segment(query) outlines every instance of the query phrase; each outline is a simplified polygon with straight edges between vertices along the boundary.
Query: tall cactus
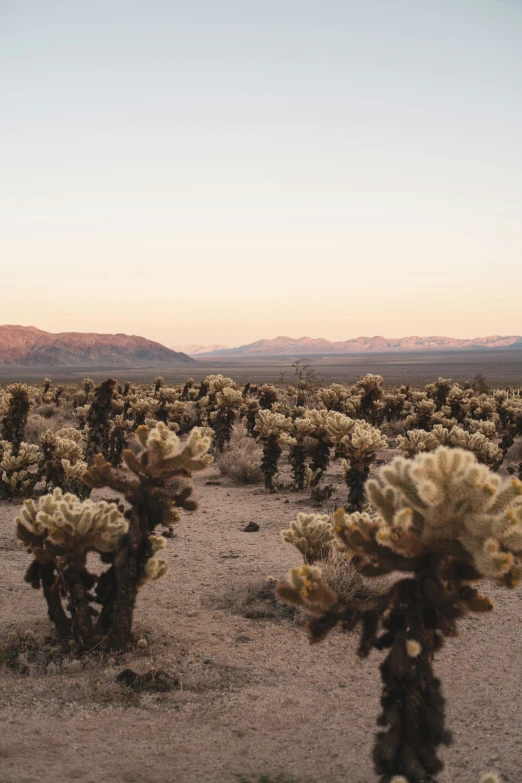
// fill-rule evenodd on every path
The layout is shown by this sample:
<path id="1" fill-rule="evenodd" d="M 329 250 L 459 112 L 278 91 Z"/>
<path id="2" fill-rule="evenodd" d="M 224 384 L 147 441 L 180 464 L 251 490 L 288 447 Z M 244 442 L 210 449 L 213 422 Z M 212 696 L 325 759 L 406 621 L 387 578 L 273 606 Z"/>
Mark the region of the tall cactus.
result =
<path id="1" fill-rule="evenodd" d="M 368 494 L 378 514 L 336 512 L 331 518 L 339 545 L 356 556 L 352 562 L 364 576 L 378 576 L 395 572 L 408 574 L 396 581 L 386 594 L 362 604 L 356 602 L 343 604 L 324 582 L 319 567 L 306 565 L 291 570 L 289 581 L 277 587 L 281 600 L 305 608 L 312 616 L 307 626 L 312 643 L 322 640 L 338 623 L 346 631 L 361 625 L 359 655 L 365 657 L 373 649 L 389 651 L 381 667 L 383 686 L 379 727 L 373 755 L 375 769 L 382 783 L 390 783 L 398 778 L 413 783 L 432 782 L 442 767 L 436 748 L 452 740 L 445 727 L 444 702 L 440 682 L 433 673 L 434 654 L 443 646 L 445 637 L 456 635 L 458 619 L 468 613 L 491 610 L 492 602 L 478 592 L 474 584 L 483 577 L 513 588 L 522 576 L 522 482 L 515 479 L 504 481 L 479 462 L 470 452 L 442 447 L 435 451 L 418 455 L 412 460 L 398 458 L 380 472 L 380 482 L 368 481 Z"/>

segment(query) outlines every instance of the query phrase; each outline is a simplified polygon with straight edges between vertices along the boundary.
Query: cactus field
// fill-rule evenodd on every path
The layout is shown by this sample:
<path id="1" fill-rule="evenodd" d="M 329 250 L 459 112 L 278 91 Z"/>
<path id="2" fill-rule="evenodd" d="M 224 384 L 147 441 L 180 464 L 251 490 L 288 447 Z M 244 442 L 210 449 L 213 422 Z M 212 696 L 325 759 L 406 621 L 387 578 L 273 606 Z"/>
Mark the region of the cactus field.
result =
<path id="1" fill-rule="evenodd" d="M 522 680 L 518 649 L 522 636 L 522 396 L 518 387 L 489 388 L 481 376 L 472 383 L 438 377 L 423 385 L 397 385 L 376 374 L 364 374 L 353 383 L 321 384 L 299 363 L 291 382 L 239 382 L 220 373 L 170 384 L 161 377 L 136 383 L 118 379 L 3 384 L 0 389 L 0 783 L 106 783 L 230 783 L 242 781 L 344 783 L 517 783 L 522 777 Z"/>

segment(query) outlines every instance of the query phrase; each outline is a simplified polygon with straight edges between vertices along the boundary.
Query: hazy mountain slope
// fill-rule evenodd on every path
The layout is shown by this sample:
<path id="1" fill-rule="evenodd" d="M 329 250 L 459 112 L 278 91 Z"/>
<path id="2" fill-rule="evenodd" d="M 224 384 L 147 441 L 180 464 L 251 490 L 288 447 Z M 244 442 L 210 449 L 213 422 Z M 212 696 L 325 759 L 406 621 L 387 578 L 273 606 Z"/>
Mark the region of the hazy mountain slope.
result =
<path id="1" fill-rule="evenodd" d="M 284 335 L 270 340 L 263 339 L 249 344 L 224 350 L 214 350 L 204 354 L 210 356 L 256 356 L 309 354 L 335 354 L 367 352 L 446 350 L 470 348 L 496 348 L 514 346 L 522 346 L 522 336 L 494 336 L 470 339 L 463 339 L 435 336 L 422 337 L 412 336 L 401 338 L 385 338 L 381 336 L 356 338 L 344 341 L 329 341 L 325 339 L 304 337 L 296 339 Z"/>
<path id="2" fill-rule="evenodd" d="M 190 356 L 202 354 L 207 354 L 219 350 L 228 350 L 230 346 L 222 344 L 212 344 L 207 346 L 203 346 L 198 344 L 192 344 L 188 345 L 177 345 L 171 346 L 173 351 L 182 352 Z"/>
<path id="3" fill-rule="evenodd" d="M 98 365 L 116 366 L 123 365 L 172 363 L 178 364 L 182 363 L 191 364 L 195 361 L 183 353 L 176 352 L 156 342 L 137 336 L 69 332 L 54 334 L 31 327 L 5 325 L 0 327 L 0 364 L 39 365 L 45 366 Z"/>

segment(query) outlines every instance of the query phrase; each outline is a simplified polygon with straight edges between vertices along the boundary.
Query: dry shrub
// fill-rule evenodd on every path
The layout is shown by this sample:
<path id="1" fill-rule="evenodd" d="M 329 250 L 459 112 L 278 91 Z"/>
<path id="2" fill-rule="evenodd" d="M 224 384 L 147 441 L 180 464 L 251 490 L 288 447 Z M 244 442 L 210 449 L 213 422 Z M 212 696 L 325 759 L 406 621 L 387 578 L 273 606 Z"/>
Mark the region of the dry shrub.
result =
<path id="1" fill-rule="evenodd" d="M 343 603 L 348 603 L 354 601 L 364 601 L 387 592 L 395 579 L 389 576 L 377 578 L 365 578 L 357 571 L 352 561 L 343 559 L 342 553 L 335 549 L 331 549 L 328 555 L 320 564 L 324 580 L 330 589 L 334 591 Z"/>
<path id="2" fill-rule="evenodd" d="M 230 478 L 237 484 L 242 485 L 260 483 L 263 479 L 261 468 L 262 453 L 257 443 L 246 435 L 245 431 L 235 428 L 229 446 L 225 451 L 217 455 L 215 463 L 221 473 Z"/>
<path id="3" fill-rule="evenodd" d="M 40 445 L 40 436 L 49 429 L 54 431 L 58 428 L 53 418 L 45 417 L 37 413 L 33 413 L 29 415 L 24 436 L 25 440 L 30 444 L 35 444 Z"/>
<path id="4" fill-rule="evenodd" d="M 395 438 L 400 435 L 404 436 L 406 433 L 406 428 L 404 420 L 394 420 L 396 421 L 388 422 L 384 423 L 381 428 L 383 433 L 388 434 L 391 438 Z"/>
<path id="5" fill-rule="evenodd" d="M 508 451 L 506 455 L 506 463 L 513 463 L 517 464 L 522 462 L 522 437 L 517 437 L 514 443 Z"/>
<path id="6" fill-rule="evenodd" d="M 40 440 L 40 435 L 51 429 L 53 432 L 67 427 L 78 427 L 78 421 L 71 412 L 53 407 L 53 414 L 49 417 L 38 412 L 30 413 L 28 419 L 24 435 L 24 439 L 27 443 L 32 444 L 41 445 Z M 38 410 L 44 407 L 52 407 L 50 406 L 39 406 Z"/>
<path id="7" fill-rule="evenodd" d="M 46 403 L 39 405 L 34 408 L 34 413 L 46 419 L 49 419 L 53 417 L 57 410 L 56 406 L 49 403 Z"/>
<path id="8" fill-rule="evenodd" d="M 215 603 L 218 607 L 249 619 L 295 620 L 298 615 L 302 615 L 303 621 L 305 618 L 302 612 L 280 602 L 275 593 L 276 582 L 272 579 L 259 580 L 238 586 L 236 585 L 218 598 Z"/>

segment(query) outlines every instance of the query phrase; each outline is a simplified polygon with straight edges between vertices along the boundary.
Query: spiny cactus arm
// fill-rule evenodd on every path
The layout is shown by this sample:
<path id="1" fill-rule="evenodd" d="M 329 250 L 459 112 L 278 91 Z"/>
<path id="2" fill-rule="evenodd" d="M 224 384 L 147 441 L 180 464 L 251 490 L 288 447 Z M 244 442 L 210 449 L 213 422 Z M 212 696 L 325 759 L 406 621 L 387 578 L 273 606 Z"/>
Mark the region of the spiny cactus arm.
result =
<path id="1" fill-rule="evenodd" d="M 210 455 L 204 455 L 200 457 L 193 457 L 189 451 L 185 450 L 178 455 L 163 462 L 161 473 L 165 478 L 170 478 L 180 474 L 191 476 L 193 472 L 197 472 L 206 469 L 212 462 L 214 458 Z"/>
<path id="2" fill-rule="evenodd" d="M 111 465 L 107 462 L 102 454 L 98 454 L 95 458 L 91 466 L 82 476 L 83 481 L 92 489 L 97 488 L 109 487 L 124 494 L 139 487 L 138 481 L 131 481 L 120 478 L 113 469 Z"/>
<path id="3" fill-rule="evenodd" d="M 364 609 L 356 604 L 344 605 L 340 604 L 338 596 L 325 584 L 320 567 L 305 564 L 298 568 L 290 569 L 287 582 L 276 585 L 276 593 L 279 599 L 293 606 L 304 609 L 310 616 L 307 625 L 307 629 L 310 642 L 314 644 L 323 640 L 336 625 L 340 624 L 344 631 L 353 631 L 360 621 L 362 628 L 358 652 L 361 657 L 367 656 L 375 642 L 379 624 L 379 619 L 391 599 L 391 593 L 381 598 L 365 602 Z"/>
<path id="4" fill-rule="evenodd" d="M 358 570 L 365 576 L 375 576 L 395 571 L 410 572 L 419 568 L 422 562 L 422 558 L 426 553 L 426 549 L 419 543 L 417 538 L 411 536 L 398 519 L 396 527 L 392 528 L 393 543 L 397 547 L 400 538 L 401 548 L 400 552 L 396 549 L 392 551 L 388 545 L 389 538 L 386 534 L 390 528 L 381 524 L 377 517 L 373 517 L 365 512 L 348 514 L 341 508 L 331 516 L 333 528 L 339 542 L 344 549 L 357 555 L 359 559 L 354 562 Z"/>
<path id="5" fill-rule="evenodd" d="M 321 569 L 315 566 L 304 565 L 291 569 L 288 576 L 288 583 L 279 583 L 276 589 L 279 597 L 286 602 L 306 609 L 309 613 L 319 615 L 336 608 L 339 604 L 338 597 L 323 581 Z"/>

